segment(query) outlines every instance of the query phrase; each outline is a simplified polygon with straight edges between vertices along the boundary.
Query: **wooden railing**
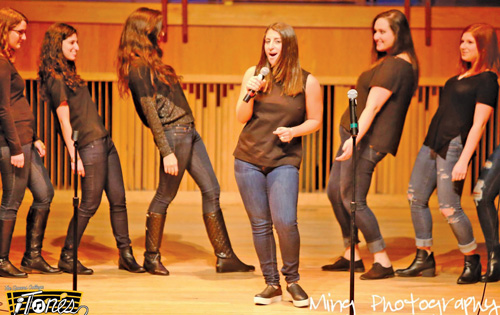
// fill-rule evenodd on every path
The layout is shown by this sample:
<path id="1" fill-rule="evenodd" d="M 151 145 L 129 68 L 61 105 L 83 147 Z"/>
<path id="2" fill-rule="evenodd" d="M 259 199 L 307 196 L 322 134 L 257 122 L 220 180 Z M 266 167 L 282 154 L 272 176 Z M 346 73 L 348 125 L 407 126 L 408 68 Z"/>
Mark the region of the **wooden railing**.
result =
<path id="1" fill-rule="evenodd" d="M 89 89 L 107 128 L 111 133 L 120 155 L 126 187 L 130 190 L 144 190 L 155 189 L 158 182 L 159 155 L 149 129 L 145 128 L 137 116 L 130 98 L 122 99 L 117 95 L 116 82 L 111 81 L 93 81 L 88 83 Z M 235 120 L 235 105 L 239 95 L 240 83 L 208 83 L 188 82 L 184 79 L 183 88 L 196 120 L 196 127 L 203 139 L 223 191 L 233 191 L 237 189 L 234 177 L 232 154 L 243 126 Z M 421 85 L 412 100 L 397 157 L 388 156 L 377 166 L 371 188 L 372 193 L 385 193 L 392 194 L 405 193 L 417 153 L 424 140 L 430 121 L 438 106 L 441 86 L 435 85 Z M 323 128 L 318 132 L 303 138 L 303 160 L 300 173 L 300 189 L 304 192 L 320 192 L 325 190 L 336 151 L 341 143 L 338 134 L 339 120 L 347 106 L 347 92 L 353 84 L 323 84 L 324 113 Z M 68 157 L 61 139 L 55 132 L 54 118 L 48 105 L 40 100 L 36 80 L 27 80 L 27 95 L 37 119 L 37 127 L 40 138 L 46 142 L 48 153 L 45 162 L 54 184 L 58 188 L 69 188 L 72 183 Z M 471 165 L 471 175 L 467 180 L 465 191 L 470 191 L 486 158 L 500 141 L 499 115 L 497 110 L 489 124 Z M 181 184 L 181 190 L 196 190 L 197 188 L 190 176 L 185 176 Z"/>

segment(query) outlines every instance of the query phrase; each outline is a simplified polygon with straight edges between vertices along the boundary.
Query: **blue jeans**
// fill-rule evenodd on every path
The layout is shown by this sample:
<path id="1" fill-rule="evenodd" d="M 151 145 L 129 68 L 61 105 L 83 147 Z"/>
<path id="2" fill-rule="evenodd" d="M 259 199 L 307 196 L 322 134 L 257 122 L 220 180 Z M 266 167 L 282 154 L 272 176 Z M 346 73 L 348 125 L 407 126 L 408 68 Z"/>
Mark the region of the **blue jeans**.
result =
<path id="1" fill-rule="evenodd" d="M 500 147 L 499 145 L 485 163 L 484 167 L 482 169 L 478 180 L 474 189 L 474 199 L 476 204 L 479 221 L 484 235 L 488 252 L 492 252 L 495 247 L 499 245 L 499 226 L 498 215 L 494 201 L 499 194 L 500 190 Z"/>
<path id="2" fill-rule="evenodd" d="M 30 143 L 22 146 L 25 162 L 24 167 L 20 168 L 14 167 L 11 163 L 11 156 L 9 147 L 0 147 L 0 169 L 2 181 L 2 187 L 3 191 L 0 209 L 0 219 L 5 220 L 15 220 L 17 216 L 17 212 L 21 204 L 24 197 L 26 188 L 29 188 L 33 195 L 33 202 L 31 208 L 42 210 L 49 210 L 54 194 L 54 190 L 47 171 L 40 156 L 32 143 Z"/>
<path id="3" fill-rule="evenodd" d="M 159 184 L 155 195 L 147 211 L 165 215 L 168 207 L 176 195 L 184 173 L 187 170 L 201 190 L 202 196 L 202 208 L 204 214 L 215 212 L 220 210 L 220 187 L 216 177 L 205 146 L 200 136 L 193 126 L 187 125 L 176 125 L 167 128 L 165 131 L 168 141 L 172 147 L 178 162 L 178 176 L 170 175 L 164 172 L 163 159 L 161 159 L 159 174 Z"/>
<path id="4" fill-rule="evenodd" d="M 254 243 L 266 284 L 279 285 L 280 276 L 277 268 L 276 245 L 273 232 L 273 223 L 278 236 L 283 264 L 281 271 L 287 283 L 297 282 L 300 278 L 298 271 L 299 265 L 300 238 L 298 230 L 297 217 L 297 207 L 299 172 L 295 166 L 285 165 L 270 169 L 262 168 L 235 158 L 235 176 L 242 199 L 251 223 Z"/>
<path id="5" fill-rule="evenodd" d="M 383 250 L 386 246 L 383 238 L 381 234 L 377 219 L 372 211 L 368 206 L 366 200 L 371 183 L 372 178 L 375 167 L 386 155 L 373 149 L 369 144 L 362 141 L 357 145 L 356 160 L 357 158 L 356 173 L 356 209 L 355 218 L 356 230 L 354 231 L 355 237 L 355 242 L 359 243 L 357 229 L 361 230 L 367 243 L 367 247 L 372 254 Z M 327 188 L 327 193 L 333 208 L 334 213 L 341 228 L 345 249 L 351 245 L 350 238 L 351 228 L 350 219 L 353 183 L 352 178 L 353 168 L 352 159 L 344 161 L 334 161 L 331 171 Z M 340 125 L 341 144 L 336 155 L 337 157 L 341 155 L 344 142 L 348 139 L 351 141 L 350 134 Z"/>
<path id="6" fill-rule="evenodd" d="M 433 245 L 432 232 L 432 218 L 428 203 L 430 196 L 436 188 L 439 202 L 439 207 L 441 211 L 446 218 L 454 234 L 458 241 L 458 247 L 462 253 L 467 253 L 475 249 L 477 245 L 473 235 L 472 227 L 470 222 L 463 210 L 460 202 L 464 181 L 452 181 L 452 171 L 462 152 L 463 148 L 460 135 L 451 140 L 445 159 L 436 154 L 428 147 L 423 145 L 418 154 L 413 169 L 408 190 L 408 198 L 411 209 L 411 214 L 416 236 L 416 247 L 427 247 Z"/>
<path id="7" fill-rule="evenodd" d="M 81 178 L 82 190 L 82 200 L 78 210 L 80 216 L 87 218 L 92 217 L 96 212 L 101 202 L 103 191 L 105 191 L 110 207 L 110 215 L 113 232 L 118 248 L 125 248 L 131 245 L 131 241 L 129 237 L 127 211 L 123 178 L 120 160 L 112 139 L 108 136 L 93 141 L 78 150 L 84 166 L 85 176 Z"/>

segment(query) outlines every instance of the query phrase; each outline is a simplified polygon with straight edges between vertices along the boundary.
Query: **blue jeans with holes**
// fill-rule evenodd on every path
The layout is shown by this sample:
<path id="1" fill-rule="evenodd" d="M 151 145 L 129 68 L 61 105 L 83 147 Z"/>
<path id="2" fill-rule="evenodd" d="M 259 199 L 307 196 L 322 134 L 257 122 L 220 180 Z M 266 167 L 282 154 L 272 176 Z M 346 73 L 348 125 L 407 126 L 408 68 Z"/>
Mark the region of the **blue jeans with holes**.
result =
<path id="1" fill-rule="evenodd" d="M 277 267 L 276 244 L 273 232 L 273 224 L 277 232 L 283 264 L 281 271 L 287 283 L 297 282 L 300 278 L 298 271 L 299 264 L 300 239 L 297 221 L 297 208 L 299 171 L 295 166 L 285 165 L 274 168 L 264 168 L 235 158 L 235 176 L 240 193 L 251 224 L 254 243 L 266 284 L 279 285 L 280 276 Z"/>
<path id="2" fill-rule="evenodd" d="M 355 237 L 355 242 L 359 244 L 357 229 L 361 230 L 367 243 L 367 247 L 371 253 L 376 253 L 384 249 L 386 245 L 380 231 L 377 219 L 367 204 L 366 199 L 370 187 L 373 174 L 375 167 L 387 154 L 378 152 L 365 142 L 361 141 L 357 146 L 356 159 L 357 159 L 356 172 L 356 211 L 355 218 L 356 230 L 354 231 Z M 350 238 L 351 228 L 350 219 L 352 195 L 352 176 L 353 168 L 352 159 L 344 161 L 334 161 L 331 171 L 327 188 L 327 193 L 333 208 L 334 213 L 341 228 L 345 248 L 350 247 Z M 341 144 L 336 156 L 342 155 L 342 148 L 345 141 L 351 138 L 350 134 L 340 125 Z"/>
<path id="3" fill-rule="evenodd" d="M 199 134 L 192 125 L 175 125 L 167 128 L 165 131 L 169 144 L 173 146 L 173 150 L 178 162 L 178 175 L 174 176 L 164 172 L 163 158 L 161 160 L 159 174 L 160 178 L 156 193 L 149 207 L 148 211 L 160 214 L 166 214 L 167 209 L 170 204 L 176 195 L 183 176 L 185 171 L 189 173 L 201 190 L 202 198 L 202 209 L 204 214 L 211 213 L 220 210 L 220 187 L 211 163 L 205 146 Z"/>
<path id="4" fill-rule="evenodd" d="M 499 246 L 499 226 L 498 213 L 494 202 L 500 191 L 500 146 L 498 146 L 486 161 L 484 166 L 481 171 L 479 178 L 474 189 L 474 198 L 476 205 L 479 220 L 485 239 L 488 252 L 492 252 L 495 247 Z"/>
<path id="5" fill-rule="evenodd" d="M 101 202 L 103 191 L 106 193 L 110 208 L 110 214 L 113 231 L 118 248 L 126 248 L 132 243 L 129 237 L 127 211 L 123 178 L 120 160 L 114 144 L 111 138 L 108 136 L 93 141 L 78 150 L 84 166 L 85 176 L 81 178 L 82 194 L 81 204 L 78 210 L 81 216 L 89 218 L 95 214 Z"/>
<path id="6" fill-rule="evenodd" d="M 425 247 L 433 245 L 432 231 L 432 218 L 428 203 L 430 196 L 436 188 L 439 202 L 439 207 L 441 211 L 446 218 L 454 234 L 458 241 L 458 247 L 462 253 L 467 253 L 475 249 L 477 246 L 470 221 L 462 209 L 460 200 L 462 193 L 464 181 L 452 181 L 452 171 L 462 152 L 463 148 L 460 135 L 451 140 L 445 159 L 436 154 L 428 147 L 423 145 L 418 154 L 413 169 L 408 190 L 408 198 L 410 205 L 413 224 L 415 230 L 417 247 Z"/>
<path id="7" fill-rule="evenodd" d="M 17 216 L 17 212 L 21 204 L 24 197 L 26 188 L 29 188 L 33 195 L 33 202 L 31 208 L 42 210 L 49 210 L 54 194 L 54 190 L 47 171 L 38 152 L 32 143 L 30 143 L 22 146 L 25 162 L 24 167 L 20 168 L 14 167 L 11 163 L 11 156 L 9 146 L 0 147 L 0 169 L 2 181 L 2 200 L 0 208 L 0 220 L 15 220 Z"/>

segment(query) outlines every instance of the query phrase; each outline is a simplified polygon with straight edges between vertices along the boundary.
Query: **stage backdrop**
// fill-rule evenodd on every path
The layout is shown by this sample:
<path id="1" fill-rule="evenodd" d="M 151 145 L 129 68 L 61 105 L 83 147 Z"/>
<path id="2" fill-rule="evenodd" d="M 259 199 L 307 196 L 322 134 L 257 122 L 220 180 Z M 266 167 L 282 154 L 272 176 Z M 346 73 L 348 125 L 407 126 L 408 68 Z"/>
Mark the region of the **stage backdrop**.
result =
<path id="1" fill-rule="evenodd" d="M 171 64 L 183 78 L 183 87 L 194 112 L 197 127 L 204 140 L 223 191 L 233 191 L 237 189 L 234 178 L 232 154 L 242 125 L 236 121 L 234 112 L 243 73 L 258 61 L 265 26 L 276 21 L 284 21 L 294 26 L 299 40 L 301 65 L 317 77 L 322 85 L 324 100 L 324 126 L 318 133 L 304 138 L 304 158 L 301 168 L 301 190 L 309 192 L 324 191 L 333 157 L 339 145 L 338 122 L 347 105 L 347 91 L 354 86 L 357 76 L 370 65 L 372 17 L 390 7 L 319 4 L 298 5 L 294 4 L 189 4 L 188 9 L 187 43 L 183 42 L 180 4 L 169 4 L 168 9 L 168 41 L 163 45 L 165 62 Z M 29 20 L 28 39 L 18 56 L 16 66 L 27 81 L 27 94 L 37 118 L 40 137 L 48 144 L 49 154 L 45 161 L 55 185 L 60 188 L 67 188 L 72 184 L 67 156 L 60 138 L 55 134 L 52 114 L 46 104 L 40 101 L 36 79 L 37 59 L 44 32 L 52 22 L 68 22 L 78 29 L 80 51 L 77 63 L 78 70 L 87 81 L 106 126 L 110 131 L 120 154 L 127 190 L 155 189 L 158 179 L 159 156 L 149 130 L 143 127 L 136 115 L 130 98 L 118 96 L 115 67 L 116 50 L 123 22 L 132 11 L 141 6 L 162 9 L 158 3 L 144 4 L 66 1 L 2 1 L 2 6 L 9 6 L 24 12 Z M 441 89 L 446 79 L 458 73 L 458 52 L 461 30 L 470 23 L 487 22 L 500 29 L 500 8 L 462 8 L 440 7 L 432 8 L 430 19 L 431 31 L 426 33 L 424 7 L 415 7 L 411 9 L 410 24 L 421 67 L 420 86 L 412 101 L 397 157 L 388 156 L 377 168 L 371 191 L 375 193 L 405 193 L 415 157 L 422 143 L 431 118 L 437 108 Z M 469 191 L 485 158 L 499 141 L 498 113 L 494 114 L 471 167 L 472 171 L 465 188 Z M 196 190 L 196 185 L 187 175 L 182 184 L 181 190 Z"/>

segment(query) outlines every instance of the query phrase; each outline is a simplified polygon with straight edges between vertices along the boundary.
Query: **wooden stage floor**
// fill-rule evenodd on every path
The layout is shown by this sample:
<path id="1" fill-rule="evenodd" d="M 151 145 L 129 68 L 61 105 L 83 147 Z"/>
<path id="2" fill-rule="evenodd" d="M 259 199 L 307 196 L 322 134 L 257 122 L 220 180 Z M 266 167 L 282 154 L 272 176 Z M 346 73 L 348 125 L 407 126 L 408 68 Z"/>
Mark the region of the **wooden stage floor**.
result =
<path id="1" fill-rule="evenodd" d="M 162 260 L 172 274 L 166 277 L 143 274 L 133 274 L 117 269 L 118 256 L 111 230 L 106 199 L 90 223 L 83 238 L 79 253 L 81 261 L 95 271 L 94 275 L 78 277 L 78 291 L 83 292 L 82 304 L 87 306 L 90 314 L 291 314 L 319 313 L 349 314 L 345 300 L 349 299 L 349 273 L 321 272 L 321 265 L 332 262 L 343 251 L 339 229 L 325 194 L 301 194 L 299 202 L 299 228 L 301 235 L 300 283 L 312 299 L 312 308 L 298 309 L 293 307 L 289 296 L 285 292 L 284 301 L 267 306 L 253 305 L 253 296 L 265 287 L 253 246 L 249 222 L 237 193 L 223 193 L 221 200 L 230 236 L 236 253 L 243 261 L 257 266 L 257 271 L 250 273 L 217 274 L 214 267 L 215 259 L 202 221 L 199 193 L 181 192 L 169 210 L 162 247 Z M 463 267 L 463 257 L 458 250 L 451 230 L 436 208 L 436 200 L 432 200 L 433 208 L 435 245 L 433 249 L 436 257 L 438 275 L 433 278 L 399 278 L 371 281 L 361 281 L 356 274 L 355 305 L 356 314 L 477 314 L 472 305 L 479 303 L 483 290 L 483 284 L 457 286 L 456 280 Z M 409 207 L 404 196 L 371 195 L 368 202 L 378 217 L 394 268 L 403 268 L 411 263 L 415 251 Z M 44 256 L 49 263 L 56 265 L 72 211 L 72 192 L 58 191 L 51 211 L 43 249 Z M 42 288 L 46 290 L 72 290 L 72 276 L 68 274 L 54 275 L 31 275 L 26 279 L 0 278 L 0 314 L 8 314 L 6 292 L 12 289 Z M 142 264 L 144 247 L 145 213 L 154 192 L 128 192 L 128 202 L 130 233 L 136 257 Z M 10 259 L 18 267 L 24 250 L 25 219 L 30 202 L 28 195 L 20 210 L 12 244 Z M 488 285 L 482 314 L 500 314 L 500 282 Z M 486 261 L 484 241 L 472 200 L 464 197 L 464 207 L 473 224 L 475 236 L 478 242 L 484 270 Z M 373 261 L 363 241 L 360 248 L 367 268 Z"/>

